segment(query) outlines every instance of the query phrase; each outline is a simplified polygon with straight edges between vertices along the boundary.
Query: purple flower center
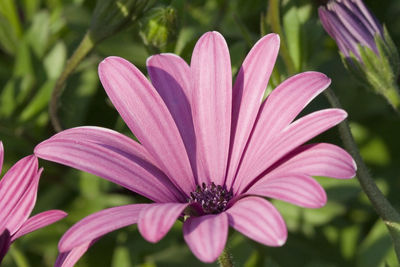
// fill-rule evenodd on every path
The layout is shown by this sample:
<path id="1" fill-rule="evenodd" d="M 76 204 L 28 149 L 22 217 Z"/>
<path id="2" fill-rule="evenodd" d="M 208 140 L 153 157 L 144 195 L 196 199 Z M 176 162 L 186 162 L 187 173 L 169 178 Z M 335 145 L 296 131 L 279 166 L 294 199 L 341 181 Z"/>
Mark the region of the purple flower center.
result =
<path id="1" fill-rule="evenodd" d="M 213 182 L 209 185 L 204 184 L 206 183 L 202 183 L 202 186 L 198 185 L 195 191 L 190 193 L 189 203 L 193 204 L 197 204 L 197 206 L 201 207 L 203 212 L 206 214 L 217 214 L 224 211 L 229 201 L 233 196 L 232 190 L 228 191 L 225 186 L 217 185 Z"/>

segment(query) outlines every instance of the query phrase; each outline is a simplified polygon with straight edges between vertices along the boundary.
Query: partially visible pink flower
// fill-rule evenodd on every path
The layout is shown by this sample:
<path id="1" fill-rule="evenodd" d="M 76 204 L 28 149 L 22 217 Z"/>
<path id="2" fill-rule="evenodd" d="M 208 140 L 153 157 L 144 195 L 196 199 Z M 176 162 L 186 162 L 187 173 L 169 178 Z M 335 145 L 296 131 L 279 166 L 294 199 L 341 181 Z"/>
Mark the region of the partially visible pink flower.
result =
<path id="1" fill-rule="evenodd" d="M 275 34 L 267 35 L 257 42 L 246 58 L 232 88 L 232 78 L 229 51 L 224 39 L 218 32 L 210 32 L 203 35 L 195 46 L 190 66 L 181 58 L 172 54 L 154 55 L 147 60 L 147 67 L 152 83 L 134 66 L 123 58 L 109 57 L 99 65 L 100 79 L 110 99 L 140 143 L 112 130 L 96 127 L 78 127 L 61 132 L 38 145 L 34 150 L 37 156 L 95 174 L 123 186 L 152 200 L 153 204 L 134 204 L 106 209 L 89 216 L 74 225 L 64 234 L 59 244 L 60 255 L 56 266 L 72 266 L 97 239 L 109 232 L 136 223 L 142 236 L 150 242 L 157 242 L 164 237 L 178 218 L 182 219 L 184 239 L 195 256 L 204 262 L 213 262 L 221 253 L 227 240 L 229 226 L 258 242 L 270 246 L 283 246 L 287 237 L 287 228 L 281 215 L 265 197 L 280 199 L 303 207 L 318 208 L 326 203 L 326 192 L 311 176 L 315 175 L 349 179 L 355 175 L 356 166 L 350 155 L 342 149 L 334 145 L 324 143 L 302 145 L 307 141 L 345 119 L 347 113 L 339 109 L 324 109 L 296 119 L 304 107 L 331 83 L 323 73 L 307 72 L 291 77 L 279 86 L 262 103 L 262 99 L 279 50 L 279 37 Z"/>
<path id="2" fill-rule="evenodd" d="M 38 170 L 38 161 L 36 156 L 32 155 L 19 160 L 15 165 L 13 165 L 0 181 L 0 263 L 7 252 L 12 242 L 18 238 L 24 235 L 53 223 L 65 217 L 67 214 L 60 210 L 51 210 L 41 213 L 29 218 L 36 201 L 39 178 L 43 169 Z M 2 142 L 0 142 L 0 172 L 3 164 L 4 151 Z"/>

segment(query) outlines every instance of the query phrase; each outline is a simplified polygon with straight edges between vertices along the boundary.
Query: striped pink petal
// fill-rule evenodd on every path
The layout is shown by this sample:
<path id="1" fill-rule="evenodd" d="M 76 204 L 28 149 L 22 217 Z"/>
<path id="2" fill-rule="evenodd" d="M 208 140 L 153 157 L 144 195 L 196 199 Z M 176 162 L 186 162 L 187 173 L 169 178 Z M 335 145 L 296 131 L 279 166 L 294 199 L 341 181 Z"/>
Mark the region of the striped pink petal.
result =
<path id="1" fill-rule="evenodd" d="M 239 170 L 238 177 L 234 186 L 234 190 L 237 192 L 241 192 L 259 175 L 288 153 L 299 146 L 321 133 L 331 128 L 341 122 L 347 117 L 347 113 L 340 109 L 325 109 L 307 115 L 297 120 L 288 126 L 279 134 L 275 136 L 269 144 L 269 145 L 262 148 L 259 153 L 259 158 L 253 159 L 253 162 L 244 168 Z M 244 176 L 244 171 L 247 170 L 246 176 Z"/>
<path id="2" fill-rule="evenodd" d="M 194 173 L 197 173 L 196 160 L 196 137 L 194 131 L 191 108 L 191 78 L 190 66 L 181 58 L 174 54 L 162 54 L 158 55 L 154 55 L 147 59 L 147 69 L 153 85 L 160 95 L 168 108 L 177 126 L 185 145 L 186 150 Z"/>
<path id="3" fill-rule="evenodd" d="M 348 152 L 337 146 L 332 144 L 322 143 L 310 144 L 302 146 L 294 150 L 281 160 L 282 163 L 277 163 L 278 167 L 270 171 L 275 174 L 296 173 L 311 176 L 324 176 L 345 179 L 351 178 L 355 176 L 357 168 L 356 164 Z"/>
<path id="4" fill-rule="evenodd" d="M 0 229 L 3 227 L 7 227 L 12 235 L 16 231 L 29 216 L 34 206 L 36 200 L 37 188 L 41 171 L 38 172 L 38 159 L 34 156 L 28 156 L 18 161 L 15 165 L 14 164 L 4 176 L 0 182 Z"/>
<path id="5" fill-rule="evenodd" d="M 274 90 L 271 93 L 263 104 L 258 118 L 241 165 L 237 179 L 242 179 L 243 176 L 249 177 L 247 172 L 248 168 L 258 159 L 265 157 L 265 152 L 274 142 L 276 137 L 290 124 L 309 102 L 330 85 L 330 80 L 326 75 L 316 72 L 304 72 L 288 79 L 281 84 Z"/>
<path id="6" fill-rule="evenodd" d="M 32 217 L 25 221 L 15 234 L 12 237 L 12 241 L 13 241 L 20 237 L 36 230 L 42 228 L 55 222 L 67 216 L 67 215 L 68 214 L 63 211 L 59 210 L 50 210 L 38 214 Z"/>
<path id="7" fill-rule="evenodd" d="M 71 250 L 66 252 L 60 253 L 56 260 L 54 267 L 74 267 L 75 265 L 78 261 L 88 249 L 92 246 L 95 241 L 88 241 L 84 243 L 76 247 L 75 247 Z"/>
<path id="8" fill-rule="evenodd" d="M 181 216 L 183 211 L 188 205 L 188 203 L 155 203 L 150 205 L 146 208 L 141 210 L 139 215 L 138 228 L 140 232 L 145 239 L 150 242 L 155 243 L 162 239 L 167 233 L 171 228 L 180 215 Z"/>
<path id="9" fill-rule="evenodd" d="M 79 127 L 60 132 L 49 139 L 36 146 L 35 153 L 38 157 L 56 162 L 92 173 L 125 187 L 146 197 L 155 201 L 168 202 L 175 202 L 179 200 L 184 200 L 185 198 L 161 171 L 152 164 L 152 158 L 142 146 L 130 138 L 112 130 L 98 127 Z"/>
<path id="10" fill-rule="evenodd" d="M 239 200 L 229 209 L 226 212 L 229 218 L 229 224 L 235 229 L 250 238 L 258 242 L 268 246 L 281 246 L 286 242 L 287 236 L 287 229 L 284 221 L 281 215 L 271 203 L 266 200 L 259 197 L 246 197 Z"/>
<path id="11" fill-rule="evenodd" d="M 59 243 L 59 252 L 67 252 L 72 250 L 76 247 L 86 244 L 91 241 L 95 240 L 108 233 L 126 226 L 134 224 L 138 221 L 140 212 L 142 209 L 148 207 L 148 204 L 134 204 L 128 205 L 106 209 L 90 215 L 81 220 L 74 225 L 64 234 Z"/>
<path id="12" fill-rule="evenodd" d="M 18 202 L 10 212 L 8 217 L 4 221 L 5 224 L 10 231 L 11 234 L 14 235 L 16 231 L 20 228 L 30 215 L 33 209 L 36 202 L 38 187 L 39 179 L 43 170 L 42 167 L 34 178 L 33 178 L 31 183 L 23 194 Z"/>
<path id="13" fill-rule="evenodd" d="M 303 207 L 312 208 L 320 208 L 326 204 L 327 198 L 325 191 L 313 178 L 305 175 L 294 173 L 285 173 L 280 175 L 275 173 L 270 175 L 269 174 L 264 177 L 253 185 L 246 193 L 252 195 L 256 195 L 278 199 Z"/>
<path id="14" fill-rule="evenodd" d="M 204 181 L 207 185 L 212 181 L 221 186 L 224 182 L 229 149 L 231 120 L 232 90 L 232 79 L 230 59 L 228 48 L 223 36 L 217 32 L 208 32 L 201 37 L 196 44 L 191 58 L 192 86 L 193 91 L 192 98 L 192 112 L 197 144 L 196 145 L 197 153 L 198 181 L 200 185 Z"/>
<path id="15" fill-rule="evenodd" d="M 172 182 L 186 193 L 193 191 L 195 187 L 195 183 L 189 160 L 181 137 L 178 129 L 166 105 L 158 93 L 142 73 L 133 65 L 124 59 L 116 57 L 108 57 L 99 64 L 99 77 L 110 99 L 128 126 L 146 149 L 154 159 L 158 167 L 166 173 Z"/>
<path id="16" fill-rule="evenodd" d="M 11 239 L 10 232 L 6 229 L 3 228 L 2 230 L 0 227 L 0 265 L 2 261 L 2 260 L 7 252 L 11 243 Z"/>
<path id="17" fill-rule="evenodd" d="M 227 188 L 231 187 L 239 162 L 248 139 L 259 110 L 263 96 L 265 91 L 279 51 L 280 40 L 278 34 L 269 34 L 258 41 L 249 52 L 240 69 L 233 88 L 232 105 L 232 118 L 231 137 L 230 160 L 226 183 Z"/>
<path id="18" fill-rule="evenodd" d="M 228 233 L 228 217 L 226 213 L 222 213 L 215 215 L 206 215 L 199 217 L 190 217 L 184 222 L 183 229 L 184 239 L 195 256 L 202 261 L 209 263 L 214 262 L 222 252 L 226 244 Z"/>

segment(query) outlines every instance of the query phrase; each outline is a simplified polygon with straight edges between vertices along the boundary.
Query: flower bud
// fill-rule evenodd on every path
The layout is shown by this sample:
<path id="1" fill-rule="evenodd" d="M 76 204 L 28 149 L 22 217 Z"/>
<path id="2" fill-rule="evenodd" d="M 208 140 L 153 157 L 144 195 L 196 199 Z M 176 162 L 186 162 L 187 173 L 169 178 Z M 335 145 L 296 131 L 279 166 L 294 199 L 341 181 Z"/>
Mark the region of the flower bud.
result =
<path id="1" fill-rule="evenodd" d="M 156 53 L 162 52 L 168 43 L 170 43 L 171 38 L 175 36 L 177 26 L 176 11 L 171 7 L 159 7 L 150 11 L 142 26 L 140 33 L 144 43 L 152 50 Z"/>
<path id="2" fill-rule="evenodd" d="M 399 56 L 396 48 L 385 27 L 382 26 L 361 0 L 330 0 L 327 5 L 319 8 L 319 16 L 323 26 L 327 32 L 336 42 L 339 48 L 342 59 L 346 67 L 364 86 L 372 88 L 376 92 L 382 94 L 392 106 L 396 109 L 400 107 L 400 98 L 397 86 L 397 80 L 399 76 Z"/>

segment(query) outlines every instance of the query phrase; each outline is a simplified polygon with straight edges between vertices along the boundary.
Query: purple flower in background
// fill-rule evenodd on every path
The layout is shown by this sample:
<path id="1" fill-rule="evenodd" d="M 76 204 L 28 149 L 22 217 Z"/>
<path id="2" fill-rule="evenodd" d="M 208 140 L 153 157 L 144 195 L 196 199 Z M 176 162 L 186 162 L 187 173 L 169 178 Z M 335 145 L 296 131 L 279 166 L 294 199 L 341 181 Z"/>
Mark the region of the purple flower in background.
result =
<path id="1" fill-rule="evenodd" d="M 60 210 L 51 210 L 41 213 L 29 218 L 31 212 L 35 205 L 39 179 L 43 169 L 38 170 L 38 161 L 36 157 L 32 155 L 24 158 L 20 160 L 13 166 L 9 170 L 0 181 L 0 263 L 7 252 L 12 242 L 18 238 L 24 235 L 53 223 L 65 217 L 67 214 Z M 2 143 L 0 141 L 0 171 L 3 164 L 4 151 Z"/>
<path id="2" fill-rule="evenodd" d="M 327 32 L 336 42 L 340 50 L 346 58 L 350 57 L 350 53 L 352 53 L 361 61 L 361 56 L 358 47 L 359 45 L 370 48 L 372 50 L 378 55 L 379 53 L 375 40 L 375 35 L 384 38 L 383 27 L 367 8 L 361 0 L 330 0 L 326 6 L 319 8 L 319 16 L 323 26 Z"/>
<path id="3" fill-rule="evenodd" d="M 107 233 L 128 225 L 137 224 L 142 237 L 151 242 L 157 242 L 164 237 L 177 219 L 182 219 L 184 239 L 195 256 L 204 262 L 213 262 L 221 253 L 227 240 L 229 226 L 256 241 L 267 246 L 283 246 L 287 237 L 287 228 L 281 215 L 265 197 L 279 199 L 304 207 L 315 208 L 322 207 L 326 202 L 326 192 L 311 176 L 315 175 L 349 179 L 355 175 L 356 166 L 350 155 L 342 149 L 334 145 L 324 143 L 303 145 L 310 139 L 341 122 L 348 115 L 341 109 L 324 109 L 296 119 L 305 106 L 331 83 L 323 73 L 307 72 L 291 77 L 280 85 L 262 103 L 262 98 L 270 77 L 279 49 L 279 37 L 275 34 L 269 34 L 258 41 L 248 54 L 233 85 L 228 47 L 222 35 L 216 32 L 210 32 L 203 35 L 194 48 L 190 66 L 181 58 L 173 54 L 161 54 L 150 57 L 147 61 L 147 68 L 152 83 L 133 65 L 122 58 L 108 57 L 99 66 L 100 79 L 109 97 L 130 129 L 138 139 L 139 143 L 115 131 L 98 127 L 79 127 L 60 132 L 37 146 L 34 151 L 37 156 L 98 175 L 146 197 L 155 203 L 149 204 L 134 204 L 106 209 L 84 218 L 69 229 L 60 240 L 57 266 L 72 266 L 94 242 Z"/>

